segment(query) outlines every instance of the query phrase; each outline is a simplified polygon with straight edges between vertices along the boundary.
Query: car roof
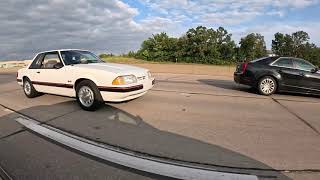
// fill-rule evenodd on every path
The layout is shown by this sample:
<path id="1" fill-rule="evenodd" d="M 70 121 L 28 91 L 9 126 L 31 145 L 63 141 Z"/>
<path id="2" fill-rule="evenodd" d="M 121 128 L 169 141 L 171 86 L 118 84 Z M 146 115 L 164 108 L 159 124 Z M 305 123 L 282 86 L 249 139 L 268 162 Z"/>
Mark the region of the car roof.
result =
<path id="1" fill-rule="evenodd" d="M 58 49 L 54 50 L 50 50 L 44 51 L 37 53 L 38 54 L 46 53 L 60 51 L 58 52 L 63 51 L 87 51 L 89 50 L 81 49 Z"/>
<path id="2" fill-rule="evenodd" d="M 273 60 L 277 60 L 281 58 L 287 58 L 296 59 L 300 60 L 307 61 L 310 63 L 309 61 L 299 57 L 295 57 L 285 56 L 277 56 L 273 57 L 276 58 Z"/>
<path id="3" fill-rule="evenodd" d="M 268 60 L 275 61 L 281 58 L 286 58 L 299 59 L 304 60 L 304 59 L 296 57 L 284 56 L 271 56 L 269 57 L 264 57 L 260 59 L 263 60 Z M 254 59 L 253 61 L 255 61 Z M 256 62 L 258 62 L 257 60 Z"/>

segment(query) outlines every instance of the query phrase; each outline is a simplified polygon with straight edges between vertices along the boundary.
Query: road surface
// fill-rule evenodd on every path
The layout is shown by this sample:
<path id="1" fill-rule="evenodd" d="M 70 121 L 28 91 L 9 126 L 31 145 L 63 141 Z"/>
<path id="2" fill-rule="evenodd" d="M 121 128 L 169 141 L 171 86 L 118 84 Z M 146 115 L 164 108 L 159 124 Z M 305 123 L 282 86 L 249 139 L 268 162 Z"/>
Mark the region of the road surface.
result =
<path id="1" fill-rule="evenodd" d="M 45 95 L 32 99 L 27 99 L 15 80 L 15 73 L 0 73 L 0 166 L 14 179 L 168 179 L 164 177 L 114 164 L 64 146 L 27 129 L 14 120 L 23 115 L 70 133 L 98 142 L 153 157 L 214 168 L 218 171 L 255 174 L 262 179 L 320 179 L 320 97 L 302 96 L 291 94 L 279 94 L 268 97 L 257 95 L 250 88 L 238 85 L 233 82 L 231 77 L 198 75 L 156 73 L 157 82 L 155 87 L 143 97 L 124 103 L 108 103 L 102 108 L 95 112 L 86 112 L 80 109 L 74 99 L 51 95 Z"/>

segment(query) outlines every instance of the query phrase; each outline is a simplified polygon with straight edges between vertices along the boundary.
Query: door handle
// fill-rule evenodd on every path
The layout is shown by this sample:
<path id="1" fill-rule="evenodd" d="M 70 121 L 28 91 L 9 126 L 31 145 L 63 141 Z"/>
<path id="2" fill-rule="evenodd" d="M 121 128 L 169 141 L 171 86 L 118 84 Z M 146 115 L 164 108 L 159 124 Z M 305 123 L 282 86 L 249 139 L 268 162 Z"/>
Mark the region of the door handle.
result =
<path id="1" fill-rule="evenodd" d="M 40 71 L 35 72 L 39 74 L 40 74 Z"/>
<path id="2" fill-rule="evenodd" d="M 305 76 L 307 75 L 304 73 L 299 73 L 299 75 L 304 77 Z"/>

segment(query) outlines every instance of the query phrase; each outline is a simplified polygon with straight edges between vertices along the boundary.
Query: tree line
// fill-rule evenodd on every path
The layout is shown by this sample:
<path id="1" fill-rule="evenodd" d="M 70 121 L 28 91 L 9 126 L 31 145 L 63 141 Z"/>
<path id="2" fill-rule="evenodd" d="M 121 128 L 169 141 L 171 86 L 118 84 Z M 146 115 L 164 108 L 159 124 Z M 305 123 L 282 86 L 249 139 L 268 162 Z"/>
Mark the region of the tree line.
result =
<path id="1" fill-rule="evenodd" d="M 208 28 L 203 26 L 199 26 L 196 28 L 191 28 L 182 36 L 178 38 L 170 37 L 164 32 L 154 35 L 143 42 L 140 49 L 135 52 L 131 51 L 125 56 L 133 57 L 150 61 L 167 61 L 193 63 L 212 64 L 222 65 L 233 64 L 242 61 L 249 61 L 257 58 L 264 57 L 268 55 L 264 36 L 258 33 L 252 33 L 247 35 L 241 39 L 238 46 L 232 38 L 232 34 L 222 27 L 216 29 Z M 310 38 L 306 32 L 300 31 L 294 32 L 296 33 L 288 34 L 276 33 L 271 45 L 273 53 L 280 56 L 289 56 L 302 58 L 308 60 L 316 65 L 320 65 L 320 48 L 314 44 L 309 42 Z"/>

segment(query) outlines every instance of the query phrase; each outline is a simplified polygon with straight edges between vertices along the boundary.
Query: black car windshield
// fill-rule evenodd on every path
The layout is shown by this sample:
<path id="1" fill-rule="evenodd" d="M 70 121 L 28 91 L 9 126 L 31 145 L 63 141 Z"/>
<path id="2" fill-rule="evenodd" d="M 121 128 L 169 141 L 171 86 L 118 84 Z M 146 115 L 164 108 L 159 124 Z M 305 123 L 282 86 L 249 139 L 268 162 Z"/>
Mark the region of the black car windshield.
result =
<path id="1" fill-rule="evenodd" d="M 97 63 L 101 63 L 104 62 L 100 59 L 94 54 L 88 51 L 73 50 L 70 50 L 66 51 L 61 51 L 61 55 L 66 65 L 79 64 Z"/>

